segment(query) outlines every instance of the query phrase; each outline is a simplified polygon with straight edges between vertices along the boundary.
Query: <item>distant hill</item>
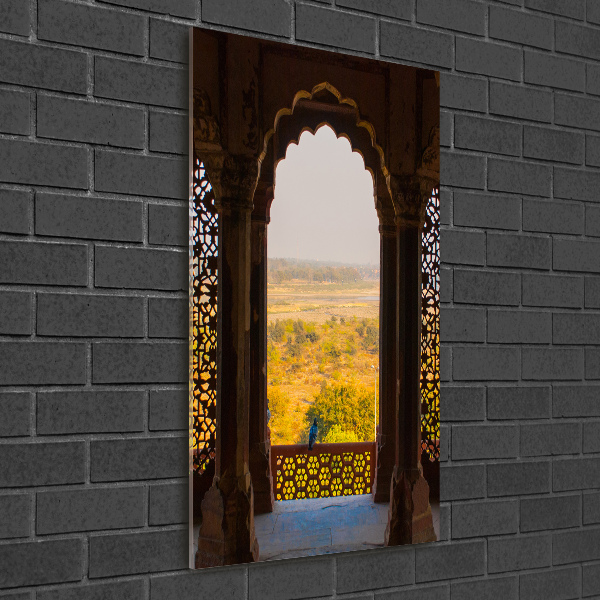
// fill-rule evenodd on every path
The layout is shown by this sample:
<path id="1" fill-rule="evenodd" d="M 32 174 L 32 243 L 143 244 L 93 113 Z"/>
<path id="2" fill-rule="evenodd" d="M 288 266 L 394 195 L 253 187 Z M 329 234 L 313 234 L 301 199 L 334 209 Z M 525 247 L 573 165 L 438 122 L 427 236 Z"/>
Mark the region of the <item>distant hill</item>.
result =
<path id="1" fill-rule="evenodd" d="M 267 262 L 268 267 L 268 283 L 282 283 L 295 280 L 304 282 L 315 283 L 325 282 L 330 283 L 348 283 L 360 281 L 379 281 L 379 265 L 366 265 L 304 260 L 299 260 L 287 258 L 269 258 Z"/>

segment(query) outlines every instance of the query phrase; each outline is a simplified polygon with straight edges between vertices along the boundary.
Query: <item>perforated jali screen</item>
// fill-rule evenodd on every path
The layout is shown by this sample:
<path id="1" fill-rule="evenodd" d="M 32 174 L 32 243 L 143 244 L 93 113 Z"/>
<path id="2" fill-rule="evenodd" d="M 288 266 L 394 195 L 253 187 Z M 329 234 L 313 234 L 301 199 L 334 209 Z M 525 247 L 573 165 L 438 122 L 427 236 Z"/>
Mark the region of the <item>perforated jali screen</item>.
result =
<path id="1" fill-rule="evenodd" d="M 218 215 L 215 205 L 214 195 L 203 165 L 199 160 L 194 159 L 192 218 L 192 241 L 191 245 L 192 259 L 192 352 L 192 392 L 193 396 L 191 438 L 193 461 L 193 470 L 202 474 L 210 460 L 214 460 L 216 440 L 217 351 L 217 293 L 218 273 L 217 266 L 218 244 Z"/>
<path id="2" fill-rule="evenodd" d="M 440 287 L 439 254 L 440 225 L 439 220 L 439 190 L 435 188 L 426 208 L 426 219 L 422 235 L 422 313 L 423 317 L 421 343 L 421 392 L 422 406 L 421 413 L 422 435 L 422 451 L 428 455 L 430 460 L 439 460 L 439 407 L 440 389 L 439 366 L 439 345 Z"/>

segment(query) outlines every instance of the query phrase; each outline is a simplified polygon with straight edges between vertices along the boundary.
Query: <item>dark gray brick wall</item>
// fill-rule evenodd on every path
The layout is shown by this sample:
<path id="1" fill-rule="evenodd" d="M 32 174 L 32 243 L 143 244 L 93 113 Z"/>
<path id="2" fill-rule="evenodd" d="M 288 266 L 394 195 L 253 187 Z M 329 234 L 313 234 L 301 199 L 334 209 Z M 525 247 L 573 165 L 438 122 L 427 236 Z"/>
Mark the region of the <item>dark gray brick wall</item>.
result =
<path id="1" fill-rule="evenodd" d="M 600 140 L 600 6 L 594 0 L 20 0 L 0 1 L 0 386 L 0 596 L 17 600 L 228 598 L 235 600 L 331 599 L 384 600 L 567 599 L 600 595 Z M 441 70 L 442 123 L 442 419 L 446 444 L 441 476 L 443 541 L 434 544 L 192 572 L 187 570 L 187 361 L 188 27 L 193 24 Z"/>

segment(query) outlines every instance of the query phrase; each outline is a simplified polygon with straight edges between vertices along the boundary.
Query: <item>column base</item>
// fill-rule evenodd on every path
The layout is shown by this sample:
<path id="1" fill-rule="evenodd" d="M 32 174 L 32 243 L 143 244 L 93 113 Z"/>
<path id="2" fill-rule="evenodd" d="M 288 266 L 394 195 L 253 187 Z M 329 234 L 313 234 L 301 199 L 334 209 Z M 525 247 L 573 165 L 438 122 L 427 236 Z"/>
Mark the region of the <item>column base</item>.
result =
<path id="1" fill-rule="evenodd" d="M 250 468 L 254 497 L 254 514 L 261 514 L 273 512 L 274 508 L 273 481 L 271 472 L 270 455 L 270 442 L 254 444 L 250 450 Z"/>
<path id="2" fill-rule="evenodd" d="M 198 549 L 195 561 L 196 568 L 219 566 L 259 561 L 258 542 L 255 535 L 253 513 L 253 492 L 249 473 L 238 479 L 230 477 L 215 478 L 212 486 L 206 493 L 202 503 L 202 521 L 198 541 Z"/>
<path id="3" fill-rule="evenodd" d="M 437 540 L 433 525 L 433 521 L 429 498 L 429 486 L 422 473 L 422 469 L 419 464 L 419 469 L 414 471 L 394 470 L 390 487 L 390 505 L 388 515 L 388 522 L 385 534 L 385 545 L 389 546 L 430 542 Z"/>
<path id="4" fill-rule="evenodd" d="M 390 500 L 390 486 L 394 471 L 395 455 L 394 448 L 385 443 L 385 436 L 380 434 L 378 437 L 375 475 L 372 490 L 373 499 L 374 503 L 388 503 Z"/>

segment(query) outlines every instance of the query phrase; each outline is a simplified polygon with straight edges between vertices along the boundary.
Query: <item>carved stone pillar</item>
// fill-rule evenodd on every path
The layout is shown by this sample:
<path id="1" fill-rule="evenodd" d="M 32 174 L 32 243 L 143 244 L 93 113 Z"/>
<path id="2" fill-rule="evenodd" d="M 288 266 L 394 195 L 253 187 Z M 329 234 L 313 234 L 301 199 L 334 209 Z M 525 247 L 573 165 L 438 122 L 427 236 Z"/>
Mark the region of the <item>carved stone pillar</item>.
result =
<path id="1" fill-rule="evenodd" d="M 399 207 L 397 247 L 398 265 L 398 305 L 397 320 L 398 342 L 398 389 L 396 409 L 397 442 L 396 447 L 396 462 L 390 488 L 390 502 L 385 539 L 386 545 L 411 544 L 436 540 L 429 498 L 429 486 L 423 476 L 420 458 L 421 450 L 420 383 L 422 314 L 421 309 L 421 235 L 427 198 L 423 198 L 424 193 L 420 186 L 393 180 L 396 193 L 396 201 Z"/>
<path id="2" fill-rule="evenodd" d="M 254 509 L 253 490 L 249 466 L 249 398 L 250 313 L 248 300 L 250 292 L 250 243 L 252 200 L 256 185 L 258 169 L 256 161 L 250 157 L 219 154 L 202 156 L 215 193 L 216 205 L 219 211 L 218 296 L 217 422 L 218 426 L 214 479 L 202 502 L 202 523 L 199 534 L 196 567 L 205 567 L 258 561 L 258 546 L 254 530 Z"/>
<path id="3" fill-rule="evenodd" d="M 255 515 L 273 511 L 274 506 L 273 483 L 270 458 L 270 433 L 267 421 L 267 339 L 266 335 L 267 325 L 267 227 L 269 220 L 269 208 L 273 198 L 273 186 L 256 190 L 255 210 L 252 214 L 251 229 L 251 260 L 250 319 L 250 468 L 254 493 L 254 505 Z M 261 201 L 257 198 L 260 193 Z"/>
<path id="4" fill-rule="evenodd" d="M 397 429 L 396 425 L 397 353 L 396 321 L 397 315 L 397 228 L 393 221 L 389 220 L 380 224 L 380 263 L 381 267 L 380 278 L 380 377 L 379 410 L 379 432 L 377 442 L 377 463 L 373 486 L 373 502 L 390 502 L 390 484 L 396 460 L 396 445 Z"/>

